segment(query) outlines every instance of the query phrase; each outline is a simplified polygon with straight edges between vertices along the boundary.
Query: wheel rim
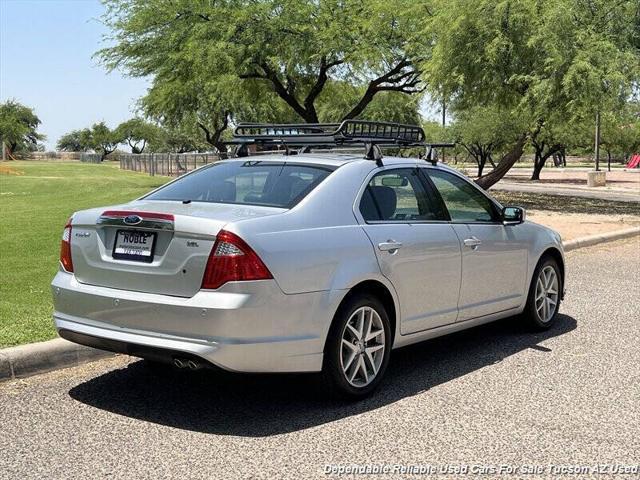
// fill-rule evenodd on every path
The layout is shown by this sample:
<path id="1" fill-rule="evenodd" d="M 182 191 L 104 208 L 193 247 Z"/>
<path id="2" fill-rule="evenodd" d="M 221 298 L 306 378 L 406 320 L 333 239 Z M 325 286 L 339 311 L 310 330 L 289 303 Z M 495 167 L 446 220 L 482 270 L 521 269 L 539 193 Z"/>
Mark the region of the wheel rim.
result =
<path id="1" fill-rule="evenodd" d="M 541 271 L 536 282 L 535 301 L 536 312 L 540 321 L 547 324 L 553 317 L 556 312 L 558 299 L 558 277 L 555 270 L 552 266 L 546 266 Z"/>
<path id="2" fill-rule="evenodd" d="M 357 309 L 351 316 L 344 327 L 341 338 L 340 359 L 343 373 L 348 383 L 355 387 L 360 388 L 370 384 L 378 375 L 385 353 L 385 333 L 381 317 L 373 308 L 364 306 Z"/>

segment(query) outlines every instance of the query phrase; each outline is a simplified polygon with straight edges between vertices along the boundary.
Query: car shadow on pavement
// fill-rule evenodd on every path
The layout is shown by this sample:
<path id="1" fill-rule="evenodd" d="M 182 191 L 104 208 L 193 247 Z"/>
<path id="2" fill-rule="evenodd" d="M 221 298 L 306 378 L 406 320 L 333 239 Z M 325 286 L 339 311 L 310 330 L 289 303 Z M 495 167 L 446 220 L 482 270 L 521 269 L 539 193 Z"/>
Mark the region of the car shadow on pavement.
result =
<path id="1" fill-rule="evenodd" d="M 144 361 L 133 362 L 124 368 L 109 372 L 73 387 L 69 393 L 72 398 L 87 405 L 128 417 L 182 429 L 212 434 L 257 437 L 281 434 L 309 428 L 379 408 L 491 365 L 526 349 L 534 349 L 542 354 L 551 351 L 548 347 L 538 345 L 546 340 L 569 332 L 576 328 L 576 319 L 559 314 L 556 325 L 548 331 L 537 333 L 526 332 L 514 319 L 503 320 L 394 351 L 385 378 L 377 391 L 369 398 L 355 402 L 334 401 L 322 392 L 317 375 L 251 375 L 209 371 L 184 372 L 167 366 L 166 370 L 150 369 Z"/>

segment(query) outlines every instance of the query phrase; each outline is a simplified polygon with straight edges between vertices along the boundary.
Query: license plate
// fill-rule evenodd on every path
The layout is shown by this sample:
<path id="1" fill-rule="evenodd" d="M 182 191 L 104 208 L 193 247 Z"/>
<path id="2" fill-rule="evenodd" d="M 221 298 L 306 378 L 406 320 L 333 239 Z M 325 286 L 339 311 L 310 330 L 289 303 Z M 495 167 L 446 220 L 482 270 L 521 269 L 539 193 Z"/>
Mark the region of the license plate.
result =
<path id="1" fill-rule="evenodd" d="M 151 232 L 128 230 L 117 230 L 116 237 L 112 256 L 115 259 L 120 259 L 137 261 L 151 263 L 153 260 L 154 249 L 156 237 L 156 232 Z"/>

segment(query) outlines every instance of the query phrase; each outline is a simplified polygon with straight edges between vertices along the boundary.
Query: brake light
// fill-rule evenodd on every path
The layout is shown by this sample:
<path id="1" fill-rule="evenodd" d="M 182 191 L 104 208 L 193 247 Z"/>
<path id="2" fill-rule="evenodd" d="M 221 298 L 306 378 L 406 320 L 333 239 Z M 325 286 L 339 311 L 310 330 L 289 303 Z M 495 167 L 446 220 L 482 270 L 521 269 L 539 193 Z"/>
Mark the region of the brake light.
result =
<path id="1" fill-rule="evenodd" d="M 71 252 L 71 236 L 72 228 L 71 224 L 72 218 L 71 216 L 67 221 L 63 231 L 60 252 L 60 262 L 65 271 L 69 272 L 73 272 L 73 266 Z"/>
<path id="2" fill-rule="evenodd" d="M 239 237 L 235 234 L 222 229 L 218 234 L 215 243 L 209 256 L 202 284 L 202 289 L 216 289 L 229 281 L 244 281 L 269 279 L 273 278 L 269 270 L 255 252 Z"/>

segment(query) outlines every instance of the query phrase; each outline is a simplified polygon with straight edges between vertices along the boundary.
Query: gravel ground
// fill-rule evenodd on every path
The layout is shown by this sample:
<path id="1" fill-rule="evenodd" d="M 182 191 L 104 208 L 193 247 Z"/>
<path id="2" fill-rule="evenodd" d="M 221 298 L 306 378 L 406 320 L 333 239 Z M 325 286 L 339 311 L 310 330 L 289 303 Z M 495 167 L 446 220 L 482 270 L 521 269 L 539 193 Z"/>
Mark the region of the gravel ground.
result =
<path id="1" fill-rule="evenodd" d="M 556 477 L 548 465 L 640 464 L 640 304 L 637 293 L 640 269 L 640 241 L 632 239 L 568 253 L 568 292 L 557 327 L 547 333 L 527 334 L 511 319 L 396 351 L 381 389 L 369 400 L 347 405 L 325 399 L 315 385 L 313 376 L 237 376 L 199 372 L 158 374 L 140 362 L 121 357 L 0 385 L 0 478 L 323 478 L 326 464 L 409 464 L 435 467 L 473 465 L 480 468 L 520 467 L 520 471 L 489 471 L 482 477 Z M 545 471 L 525 476 L 523 465 L 540 465 Z M 623 478 L 639 478 L 636 473 Z"/>

